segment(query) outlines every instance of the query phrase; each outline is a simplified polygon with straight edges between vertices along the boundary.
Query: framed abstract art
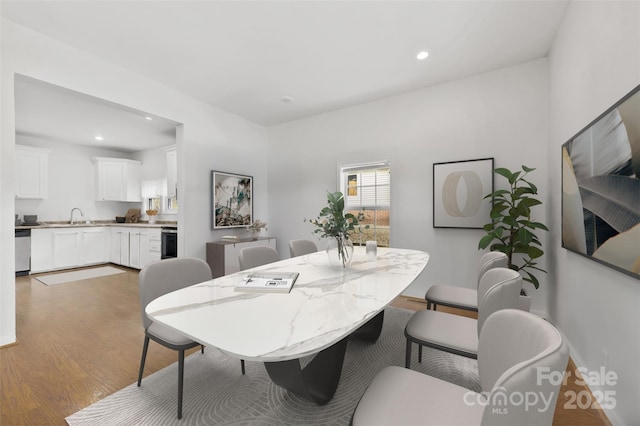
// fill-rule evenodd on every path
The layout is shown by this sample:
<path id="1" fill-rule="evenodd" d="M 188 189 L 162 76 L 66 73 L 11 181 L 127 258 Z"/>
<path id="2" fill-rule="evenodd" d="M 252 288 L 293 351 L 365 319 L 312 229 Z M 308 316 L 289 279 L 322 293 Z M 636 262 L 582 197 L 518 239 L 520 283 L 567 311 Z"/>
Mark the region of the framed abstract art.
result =
<path id="1" fill-rule="evenodd" d="M 493 157 L 480 159 L 439 163 L 433 163 L 433 228 L 481 228 L 486 224 L 490 222 L 491 200 L 483 197 L 493 191 Z"/>
<path id="2" fill-rule="evenodd" d="M 215 171 L 211 171 L 211 178 L 212 206 L 212 229 L 243 227 L 250 225 L 253 221 L 253 205 L 252 200 L 253 186 L 253 178 L 249 176 Z"/>

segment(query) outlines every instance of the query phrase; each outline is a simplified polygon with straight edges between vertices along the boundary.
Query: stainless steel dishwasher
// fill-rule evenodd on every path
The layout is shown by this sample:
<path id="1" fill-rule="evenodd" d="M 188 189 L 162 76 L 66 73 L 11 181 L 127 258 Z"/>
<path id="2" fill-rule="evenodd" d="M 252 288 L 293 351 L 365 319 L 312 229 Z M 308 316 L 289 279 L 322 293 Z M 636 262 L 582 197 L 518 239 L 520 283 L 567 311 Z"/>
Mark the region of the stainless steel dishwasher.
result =
<path id="1" fill-rule="evenodd" d="M 31 251 L 30 242 L 30 229 L 15 230 L 15 266 L 16 276 L 28 275 L 30 270 L 30 255 Z"/>

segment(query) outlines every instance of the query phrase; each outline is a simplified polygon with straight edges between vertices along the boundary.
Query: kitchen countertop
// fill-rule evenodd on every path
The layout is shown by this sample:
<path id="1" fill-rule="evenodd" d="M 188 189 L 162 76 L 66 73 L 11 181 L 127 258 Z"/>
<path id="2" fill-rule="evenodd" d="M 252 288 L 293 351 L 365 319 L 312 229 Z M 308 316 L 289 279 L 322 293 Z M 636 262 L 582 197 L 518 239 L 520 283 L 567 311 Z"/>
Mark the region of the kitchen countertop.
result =
<path id="1" fill-rule="evenodd" d="M 75 223 L 71 224 L 67 222 L 41 222 L 37 225 L 28 225 L 26 224 L 15 226 L 15 230 L 28 229 L 39 229 L 62 228 L 96 227 L 102 227 L 107 226 L 112 227 L 116 226 L 121 227 L 133 227 L 154 228 L 173 227 L 177 227 L 177 222 L 157 222 L 153 224 L 150 224 L 146 222 L 132 223 L 117 223 L 114 221 L 95 221 L 97 222 L 83 223 Z"/>

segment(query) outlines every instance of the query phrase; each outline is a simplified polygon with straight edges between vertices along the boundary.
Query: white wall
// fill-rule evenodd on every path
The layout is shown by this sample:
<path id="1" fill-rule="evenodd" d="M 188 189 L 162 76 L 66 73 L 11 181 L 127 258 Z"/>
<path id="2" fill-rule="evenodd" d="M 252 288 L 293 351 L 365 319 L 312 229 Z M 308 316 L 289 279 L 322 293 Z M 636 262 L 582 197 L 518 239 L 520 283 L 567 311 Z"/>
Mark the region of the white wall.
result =
<path id="1" fill-rule="evenodd" d="M 3 19 L 1 36 L 1 96 L 2 120 L 0 154 L 1 167 L 0 202 L 0 345 L 15 342 L 14 214 L 14 174 L 15 142 L 14 73 L 21 74 L 170 119 L 181 124 L 177 132 L 179 195 L 179 254 L 204 258 L 206 241 L 217 239 L 224 232 L 212 232 L 210 224 L 210 170 L 214 169 L 252 175 L 256 191 L 254 212 L 256 216 L 268 221 L 266 157 L 266 131 L 263 127 L 222 111 L 123 68 Z"/>
<path id="2" fill-rule="evenodd" d="M 549 206 L 552 227 L 560 230 L 561 200 L 560 146 L 640 83 L 640 2 L 572 2 L 569 6 L 553 47 L 549 61 L 550 100 L 549 179 L 551 185 Z M 640 425 L 640 367 L 640 281 L 561 248 L 560 231 L 553 234 L 550 244 L 553 259 L 551 279 L 554 283 L 549 294 L 549 311 L 554 321 L 567 336 L 577 365 L 596 371 L 603 367 L 618 374 L 619 381 L 617 385 L 600 389 L 616 391 L 617 406 L 606 413 L 615 424 Z M 608 366 L 602 352 L 608 353 Z M 592 386 L 592 390 L 597 390 L 600 386 Z"/>
<path id="3" fill-rule="evenodd" d="M 538 184 L 542 200 L 548 196 L 546 188 L 547 158 L 547 63 L 544 59 L 437 86 L 269 128 L 269 189 L 271 218 L 269 233 L 277 236 L 280 247 L 284 248 L 291 238 L 314 238 L 311 225 L 303 222 L 303 218 L 315 218 L 326 201 L 326 192 L 337 190 L 337 164 L 385 160 L 391 160 L 391 246 L 420 249 L 430 252 L 431 259 L 424 273 L 407 291 L 408 295 L 423 297 L 428 286 L 438 282 L 464 283 L 468 287 L 474 287 L 476 262 L 479 255 L 477 245 L 484 231 L 464 229 L 434 229 L 432 225 L 432 163 L 494 157 L 496 167 L 518 168 L 523 164 L 539 169 L 531 177 Z M 546 276 L 540 275 L 541 289 L 533 292 L 533 310 L 545 311 Z M 540 208 L 536 213 L 541 221 L 546 222 L 544 209 Z M 288 251 L 281 250 L 281 255 L 288 255 Z"/>

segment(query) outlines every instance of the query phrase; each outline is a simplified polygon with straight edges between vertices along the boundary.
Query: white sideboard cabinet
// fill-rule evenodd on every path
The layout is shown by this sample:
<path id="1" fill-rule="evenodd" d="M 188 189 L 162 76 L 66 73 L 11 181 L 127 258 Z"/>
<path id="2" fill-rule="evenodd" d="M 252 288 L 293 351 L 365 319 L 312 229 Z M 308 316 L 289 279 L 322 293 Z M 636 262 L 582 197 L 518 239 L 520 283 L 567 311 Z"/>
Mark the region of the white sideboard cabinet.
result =
<path id="1" fill-rule="evenodd" d="M 212 272 L 214 278 L 240 271 L 239 265 L 238 254 L 242 248 L 256 246 L 268 246 L 276 250 L 276 238 L 265 237 L 254 239 L 248 238 L 235 241 L 220 241 L 208 242 L 206 245 L 206 260 L 210 267 Z"/>

